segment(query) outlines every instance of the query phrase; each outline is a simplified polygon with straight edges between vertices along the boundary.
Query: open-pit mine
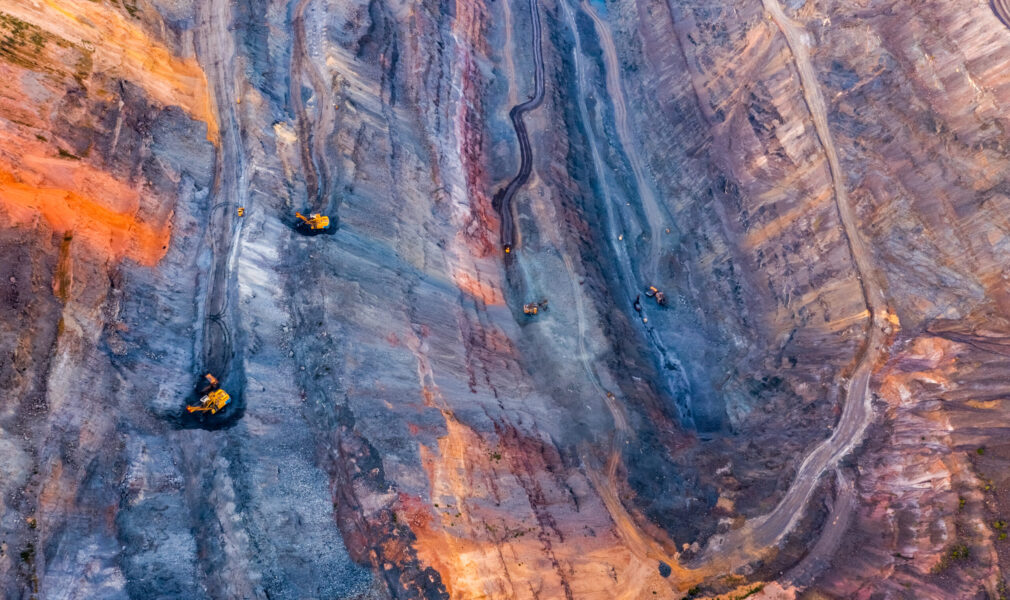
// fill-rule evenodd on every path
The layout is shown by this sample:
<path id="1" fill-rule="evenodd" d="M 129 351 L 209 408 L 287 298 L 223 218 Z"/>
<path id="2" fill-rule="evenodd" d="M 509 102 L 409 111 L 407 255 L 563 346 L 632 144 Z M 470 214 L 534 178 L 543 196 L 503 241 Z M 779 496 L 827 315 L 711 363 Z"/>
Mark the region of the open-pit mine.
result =
<path id="1" fill-rule="evenodd" d="M 0 599 L 389 600 L 1006 600 L 1010 593 L 1010 0 L 0 0 Z"/>

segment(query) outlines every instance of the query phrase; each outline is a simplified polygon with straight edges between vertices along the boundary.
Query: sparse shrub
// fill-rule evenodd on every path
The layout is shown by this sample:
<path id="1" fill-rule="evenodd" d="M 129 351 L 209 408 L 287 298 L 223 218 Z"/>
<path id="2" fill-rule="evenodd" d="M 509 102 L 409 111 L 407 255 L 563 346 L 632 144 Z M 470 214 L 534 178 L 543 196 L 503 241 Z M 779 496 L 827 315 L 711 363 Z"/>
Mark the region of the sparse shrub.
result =
<path id="1" fill-rule="evenodd" d="M 971 555 L 970 548 L 964 543 L 953 545 L 941 559 L 939 563 L 933 568 L 933 573 L 937 574 L 947 569 L 954 563 L 967 561 Z"/>

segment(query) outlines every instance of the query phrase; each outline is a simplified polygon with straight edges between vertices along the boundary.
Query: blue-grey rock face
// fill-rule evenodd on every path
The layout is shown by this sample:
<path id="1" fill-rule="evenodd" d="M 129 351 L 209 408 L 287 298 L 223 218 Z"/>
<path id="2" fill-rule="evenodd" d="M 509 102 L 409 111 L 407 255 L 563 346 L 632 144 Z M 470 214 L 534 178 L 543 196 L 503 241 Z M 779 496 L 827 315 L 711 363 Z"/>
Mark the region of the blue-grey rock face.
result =
<path id="1" fill-rule="evenodd" d="M 346 0 L 12 2 L 0 4 L 0 561 L 0 596 L 14 598 L 581 598 L 714 597 L 962 598 L 1003 595 L 1006 534 L 1005 362 L 1010 306 L 1006 292 L 1010 30 L 1007 3 L 755 0 L 751 2 L 507 0 L 456 3 Z M 229 396 L 221 411 L 208 395 L 216 385 Z"/>

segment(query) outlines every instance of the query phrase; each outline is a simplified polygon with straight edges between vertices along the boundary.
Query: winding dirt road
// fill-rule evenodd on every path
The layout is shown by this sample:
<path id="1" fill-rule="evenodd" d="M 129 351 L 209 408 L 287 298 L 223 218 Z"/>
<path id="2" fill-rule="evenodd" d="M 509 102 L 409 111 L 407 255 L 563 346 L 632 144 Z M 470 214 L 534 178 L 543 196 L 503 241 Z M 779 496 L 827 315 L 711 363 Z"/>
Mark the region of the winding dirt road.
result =
<path id="1" fill-rule="evenodd" d="M 874 366 L 885 355 L 887 337 L 896 321 L 892 319 L 872 258 L 858 228 L 858 221 L 848 197 L 843 171 L 828 123 L 826 106 L 817 77 L 809 57 L 809 38 L 803 28 L 788 17 L 777 0 L 762 0 L 764 7 L 785 38 L 794 58 L 805 100 L 817 134 L 827 158 L 834 189 L 835 202 L 861 285 L 865 303 L 871 315 L 866 341 L 855 358 L 856 364 L 847 388 L 843 412 L 831 436 L 815 448 L 802 462 L 788 491 L 771 513 L 748 521 L 740 528 L 710 540 L 705 553 L 707 559 L 716 554 L 733 562 L 745 562 L 777 543 L 795 527 L 822 475 L 859 444 L 873 416 L 869 383 Z M 844 532 L 836 528 L 830 531 L 838 537 Z M 824 548 L 830 545 L 826 542 L 818 546 Z"/>
<path id="2" fill-rule="evenodd" d="M 777 0 L 762 0 L 764 8 L 784 36 L 793 55 L 803 93 L 818 138 L 828 160 L 837 210 L 861 286 L 865 304 L 871 316 L 865 342 L 855 357 L 855 365 L 846 390 L 843 412 L 831 436 L 817 446 L 803 460 L 789 489 L 771 513 L 747 521 L 742 527 L 710 539 L 701 556 L 689 564 L 681 564 L 637 526 L 627 513 L 615 492 L 616 465 L 610 464 L 605 474 L 589 472 L 625 542 L 642 558 L 663 560 L 672 566 L 678 586 L 688 585 L 713 575 L 730 572 L 758 558 L 781 541 L 797 524 L 824 473 L 836 467 L 837 463 L 860 443 L 873 415 L 869 385 L 873 368 L 886 355 L 888 337 L 898 324 L 888 307 L 872 257 L 859 230 L 857 217 L 849 199 L 837 149 L 828 124 L 826 103 L 809 56 L 808 37 L 802 27 L 787 17 Z M 827 526 L 797 575 L 802 576 L 810 566 L 827 557 L 844 533 L 852 503 L 851 484 L 840 478 L 839 494 L 831 523 Z M 607 87 L 613 97 L 617 89 L 610 80 Z M 590 14 L 600 31 L 599 15 Z M 615 97 L 615 116 L 621 111 Z M 616 63 L 616 56 L 611 56 L 606 63 Z M 614 71 L 608 67 L 608 80 Z"/>
<path id="3" fill-rule="evenodd" d="M 532 170 L 532 151 L 523 117 L 525 113 L 535 109 L 542 103 L 544 96 L 544 72 L 541 41 L 541 27 L 539 9 L 536 0 L 530 0 L 531 19 L 533 32 L 532 41 L 535 66 L 535 93 L 529 100 L 513 107 L 510 111 L 509 115 L 517 136 L 520 148 L 520 165 L 517 175 L 509 182 L 505 188 L 497 193 L 494 204 L 498 209 L 501 222 L 501 242 L 504 249 L 509 252 L 515 243 L 515 229 L 511 206 L 514 195 L 528 180 Z"/>
<path id="4" fill-rule="evenodd" d="M 794 57 L 807 104 L 818 136 L 827 158 L 835 191 L 835 203 L 862 288 L 865 303 L 871 315 L 867 340 L 856 358 L 857 363 L 848 386 L 843 413 L 831 437 L 816 448 L 801 465 L 794 483 L 780 504 L 757 531 L 757 541 L 772 538 L 776 541 L 793 526 L 822 473 L 832 467 L 861 441 L 866 428 L 873 417 L 869 381 L 874 366 L 886 353 L 886 339 L 892 325 L 897 325 L 890 318 L 891 314 L 872 257 L 860 232 L 856 215 L 848 196 L 844 175 L 827 119 L 827 106 L 808 53 L 810 41 L 808 34 L 785 14 L 778 0 L 763 0 L 764 6 L 786 39 Z"/>
<path id="5" fill-rule="evenodd" d="M 819 539 L 804 559 L 785 574 L 783 580 L 798 586 L 809 586 L 820 573 L 830 565 L 830 558 L 835 554 L 844 533 L 850 524 L 853 510 L 856 504 L 857 496 L 854 484 L 843 475 L 840 470 L 836 470 L 836 491 L 828 517 Z"/>

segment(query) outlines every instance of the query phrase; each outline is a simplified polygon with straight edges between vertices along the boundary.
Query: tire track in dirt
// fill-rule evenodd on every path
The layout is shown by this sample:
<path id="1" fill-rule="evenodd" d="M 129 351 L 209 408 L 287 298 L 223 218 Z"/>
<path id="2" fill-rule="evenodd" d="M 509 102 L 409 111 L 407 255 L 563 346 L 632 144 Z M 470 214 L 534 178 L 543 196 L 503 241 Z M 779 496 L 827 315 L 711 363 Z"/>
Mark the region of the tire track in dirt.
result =
<path id="1" fill-rule="evenodd" d="M 336 120 L 336 109 L 331 90 L 309 56 L 305 28 L 305 10 L 311 0 L 299 0 L 292 17 L 293 43 L 291 65 L 289 99 L 296 116 L 299 133 L 299 140 L 309 205 L 315 210 L 330 212 L 332 199 L 331 171 L 326 150 L 326 138 L 333 131 Z M 306 77 L 315 97 L 315 119 L 310 119 L 302 98 L 302 86 Z"/>
<path id="2" fill-rule="evenodd" d="M 212 255 L 204 306 L 202 329 L 202 363 L 198 371 L 215 373 L 233 399 L 226 421 L 216 419 L 210 428 L 219 428 L 235 422 L 245 410 L 242 396 L 245 380 L 241 367 L 241 350 L 234 343 L 240 325 L 234 310 L 237 282 L 234 276 L 243 221 L 235 216 L 235 207 L 248 205 L 245 181 L 245 160 L 235 98 L 234 45 L 228 27 L 231 17 L 227 2 L 216 0 L 204 5 L 199 18 L 207 36 L 198 36 L 201 40 L 198 50 L 206 64 L 221 128 L 221 141 L 216 158 L 214 187 L 211 198 L 215 201 L 207 216 L 206 234 Z"/>
<path id="3" fill-rule="evenodd" d="M 504 56 L 507 80 L 509 84 L 508 89 L 508 100 L 510 105 L 515 105 L 518 100 L 518 95 L 516 87 L 516 75 L 515 66 L 512 54 L 513 50 L 513 33 L 511 4 L 510 0 L 504 0 L 502 3 L 505 33 L 505 47 Z"/>
<path id="4" fill-rule="evenodd" d="M 235 207 L 249 206 L 245 176 L 246 160 L 236 98 L 235 42 L 230 31 L 232 17 L 229 0 L 211 0 L 201 5 L 198 13 L 199 25 L 204 34 L 195 36 L 198 41 L 197 53 L 207 69 L 221 128 L 221 141 L 216 159 L 214 188 L 211 197 L 216 201 L 208 213 L 207 233 L 212 255 L 204 308 L 203 331 L 203 371 L 217 374 L 223 387 L 232 397 L 232 403 L 218 418 L 192 423 L 193 427 L 212 430 L 233 427 L 245 412 L 243 348 L 236 340 L 241 327 L 237 307 L 238 280 L 236 276 L 243 221 L 236 217 Z M 230 459 L 225 455 L 233 450 L 230 436 L 222 433 L 192 434 L 180 440 L 180 469 L 185 481 L 186 498 L 194 524 L 194 534 L 199 552 L 207 558 L 196 565 L 206 589 L 241 597 L 262 598 L 264 592 L 258 584 L 262 572 L 247 559 L 257 541 L 242 512 L 227 509 L 228 501 L 218 504 L 205 493 L 210 490 L 229 499 L 242 496 L 244 481 L 229 478 Z"/>
<path id="5" fill-rule="evenodd" d="M 501 243 L 507 254 L 516 242 L 515 229 L 512 213 L 512 201 L 516 193 L 528 180 L 532 171 L 532 151 L 523 117 L 524 114 L 539 107 L 544 97 L 544 72 L 541 41 L 541 25 L 538 5 L 536 0 L 530 0 L 531 20 L 533 32 L 532 40 L 535 68 L 534 94 L 529 100 L 512 108 L 509 115 L 516 133 L 520 149 L 520 166 L 517 174 L 504 188 L 495 194 L 493 205 L 497 208 L 501 222 Z"/>

